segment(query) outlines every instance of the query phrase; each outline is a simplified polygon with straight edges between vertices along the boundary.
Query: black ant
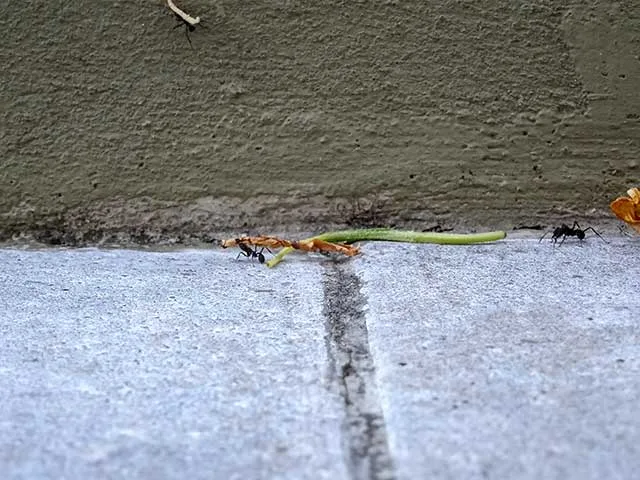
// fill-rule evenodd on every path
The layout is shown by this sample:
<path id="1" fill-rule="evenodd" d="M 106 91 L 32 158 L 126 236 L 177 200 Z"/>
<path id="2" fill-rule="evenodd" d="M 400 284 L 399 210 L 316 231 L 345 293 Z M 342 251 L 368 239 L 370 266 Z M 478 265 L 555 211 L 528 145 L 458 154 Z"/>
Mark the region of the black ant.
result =
<path id="1" fill-rule="evenodd" d="M 248 258 L 257 258 L 260 264 L 265 263 L 265 257 L 262 252 L 266 249 L 269 253 L 273 253 L 266 247 L 262 247 L 258 252 L 257 246 L 255 249 L 245 243 L 239 242 L 238 241 L 237 245 L 241 250 L 241 251 L 236 258 L 237 259 L 242 255 Z"/>
<path id="2" fill-rule="evenodd" d="M 539 241 L 542 241 L 543 238 L 550 233 L 552 233 L 551 241 L 555 244 L 558 240 L 561 237 L 560 245 L 562 245 L 567 237 L 576 237 L 581 241 L 585 239 L 585 235 L 587 231 L 591 231 L 604 241 L 603 237 L 592 227 L 588 227 L 583 230 L 575 220 L 572 228 L 565 224 L 563 224 L 559 227 L 557 227 L 551 232 L 547 232 L 541 237 Z"/>

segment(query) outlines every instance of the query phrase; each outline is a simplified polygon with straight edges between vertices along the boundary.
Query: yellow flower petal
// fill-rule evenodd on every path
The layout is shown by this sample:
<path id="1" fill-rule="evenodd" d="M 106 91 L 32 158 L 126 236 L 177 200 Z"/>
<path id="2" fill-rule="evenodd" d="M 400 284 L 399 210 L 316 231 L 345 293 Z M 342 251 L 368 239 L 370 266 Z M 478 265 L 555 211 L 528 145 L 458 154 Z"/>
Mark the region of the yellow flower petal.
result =
<path id="1" fill-rule="evenodd" d="M 631 199 L 636 205 L 640 205 L 640 188 L 635 187 L 628 190 L 627 193 Z"/>
<path id="2" fill-rule="evenodd" d="M 640 189 L 635 187 L 627 190 L 628 197 L 619 197 L 610 204 L 611 209 L 617 217 L 625 222 L 640 233 Z"/>

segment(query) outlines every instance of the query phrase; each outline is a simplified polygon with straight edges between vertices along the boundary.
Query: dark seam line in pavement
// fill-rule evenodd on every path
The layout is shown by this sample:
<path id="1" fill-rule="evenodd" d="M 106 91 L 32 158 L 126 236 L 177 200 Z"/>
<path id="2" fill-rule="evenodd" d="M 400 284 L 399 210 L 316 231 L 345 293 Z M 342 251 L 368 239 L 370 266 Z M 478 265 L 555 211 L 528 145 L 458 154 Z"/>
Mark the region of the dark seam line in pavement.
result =
<path id="1" fill-rule="evenodd" d="M 326 331 L 326 345 L 329 362 L 330 376 L 336 383 L 344 403 L 343 446 L 350 475 L 353 480 L 390 480 L 395 478 L 395 474 L 389 448 L 384 417 L 377 394 L 375 383 L 375 369 L 369 346 L 365 313 L 363 309 L 366 302 L 361 292 L 361 282 L 348 262 L 327 262 L 324 274 L 324 311 Z"/>

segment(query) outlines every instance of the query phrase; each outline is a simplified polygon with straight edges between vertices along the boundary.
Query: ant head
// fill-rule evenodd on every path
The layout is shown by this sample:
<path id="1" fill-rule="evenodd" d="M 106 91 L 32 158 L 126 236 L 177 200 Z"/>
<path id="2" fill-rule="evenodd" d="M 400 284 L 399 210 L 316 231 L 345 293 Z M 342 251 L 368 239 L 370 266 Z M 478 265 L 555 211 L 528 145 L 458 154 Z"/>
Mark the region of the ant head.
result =
<path id="1" fill-rule="evenodd" d="M 259 263 L 261 264 L 265 263 L 265 256 L 263 255 L 264 254 L 260 252 L 257 254 Z"/>
<path id="2" fill-rule="evenodd" d="M 576 235 L 577 238 L 581 240 L 583 240 L 585 238 L 585 234 L 584 231 L 580 230 L 577 230 Z"/>

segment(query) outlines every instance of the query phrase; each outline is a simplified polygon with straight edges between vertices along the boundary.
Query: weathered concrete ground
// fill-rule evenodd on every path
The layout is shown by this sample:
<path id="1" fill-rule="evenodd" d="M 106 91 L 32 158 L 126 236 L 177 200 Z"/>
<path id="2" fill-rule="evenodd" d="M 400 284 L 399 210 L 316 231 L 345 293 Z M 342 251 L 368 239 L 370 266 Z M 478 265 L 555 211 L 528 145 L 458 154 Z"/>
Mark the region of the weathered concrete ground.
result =
<path id="1" fill-rule="evenodd" d="M 582 243 L 569 240 L 559 248 L 533 238 L 509 239 L 500 243 L 465 247 L 370 243 L 356 260 L 336 261 L 317 256 L 292 256 L 272 271 L 249 261 L 235 261 L 233 251 L 193 250 L 162 252 L 119 250 L 0 250 L 0 470 L 5 478 L 171 478 L 412 479 L 416 478 L 565 479 L 633 478 L 640 469 L 640 329 L 637 273 L 640 269 L 639 239 L 609 237 L 607 244 L 594 237 Z"/>
<path id="2" fill-rule="evenodd" d="M 224 231 L 322 230 L 340 225 L 507 229 L 584 219 L 600 221 L 608 216 L 608 202 L 638 182 L 640 155 L 640 3 L 636 0 L 610 2 L 595 0 L 516 2 L 512 0 L 366 2 L 277 0 L 242 2 L 227 0 L 178 0 L 184 10 L 202 17 L 205 26 L 192 33 L 193 51 L 162 0 L 96 2 L 92 0 L 34 0 L 6 3 L 0 22 L 3 39 L 0 45 L 0 241 L 27 234 L 48 244 L 94 244 L 104 240 L 145 244 L 178 239 L 201 240 Z"/>

